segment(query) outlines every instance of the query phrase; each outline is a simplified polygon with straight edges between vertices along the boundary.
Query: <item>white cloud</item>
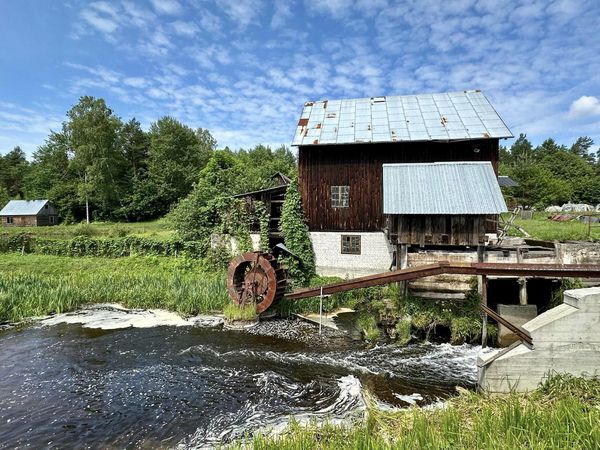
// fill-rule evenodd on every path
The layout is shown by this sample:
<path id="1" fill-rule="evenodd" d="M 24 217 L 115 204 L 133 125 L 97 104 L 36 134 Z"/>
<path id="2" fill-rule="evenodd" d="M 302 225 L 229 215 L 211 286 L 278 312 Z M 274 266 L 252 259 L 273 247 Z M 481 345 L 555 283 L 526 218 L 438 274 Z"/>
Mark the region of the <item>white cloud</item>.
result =
<path id="1" fill-rule="evenodd" d="M 574 118 L 586 117 L 600 115 L 600 101 L 597 97 L 591 96 L 581 96 L 580 98 L 572 102 L 571 107 L 570 105 L 569 115 Z"/>
<path id="2" fill-rule="evenodd" d="M 153 6 L 156 11 L 161 14 L 174 15 L 181 13 L 183 8 L 179 2 L 175 0 L 151 0 Z"/>
<path id="3" fill-rule="evenodd" d="M 250 24 L 259 24 L 257 19 L 263 8 L 263 4 L 261 0 L 216 0 L 217 5 L 225 12 L 230 19 L 238 24 L 241 29 L 245 29 Z"/>
<path id="4" fill-rule="evenodd" d="M 191 22 L 179 21 L 180 20 L 173 22 L 172 21 L 171 26 L 176 34 L 184 36 L 191 37 L 195 35 L 195 34 L 199 32 L 199 28 L 195 23 Z"/>
<path id="5" fill-rule="evenodd" d="M 141 77 L 128 77 L 123 79 L 123 83 L 128 86 L 139 88 L 146 86 L 148 82 L 145 78 Z"/>
<path id="6" fill-rule="evenodd" d="M 102 16 L 99 12 L 92 9 L 86 9 L 81 12 L 81 17 L 90 25 L 99 31 L 105 33 L 112 33 L 116 31 L 118 27 L 117 21 L 111 17 Z"/>
<path id="7" fill-rule="evenodd" d="M 276 0 L 274 7 L 274 12 L 271 21 L 271 28 L 279 28 L 283 27 L 292 16 L 292 9 L 293 3 L 289 0 Z"/>

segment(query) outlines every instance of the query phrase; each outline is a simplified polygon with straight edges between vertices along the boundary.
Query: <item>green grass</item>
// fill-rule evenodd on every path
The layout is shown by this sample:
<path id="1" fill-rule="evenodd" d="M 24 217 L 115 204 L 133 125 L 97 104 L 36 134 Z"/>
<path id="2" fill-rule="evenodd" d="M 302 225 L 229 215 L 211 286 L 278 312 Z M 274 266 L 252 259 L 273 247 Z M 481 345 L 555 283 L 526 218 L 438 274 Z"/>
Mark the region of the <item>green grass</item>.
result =
<path id="1" fill-rule="evenodd" d="M 113 302 L 132 308 L 160 308 L 178 312 L 184 315 L 193 315 L 198 313 L 221 310 L 229 301 L 226 290 L 226 277 L 224 273 L 214 273 L 205 271 L 199 262 L 169 258 L 134 257 L 117 259 L 101 258 L 77 258 L 31 255 L 2 254 L 0 258 L 0 322 L 17 322 L 31 317 L 70 311 L 87 304 Z"/>
<path id="2" fill-rule="evenodd" d="M 600 241 L 600 224 L 592 223 L 590 229 L 587 224 L 576 221 L 561 222 L 553 221 L 548 218 L 553 213 L 539 212 L 535 212 L 532 220 L 525 220 L 517 218 L 514 223 L 522 228 L 530 234 L 532 238 L 551 241 L 557 240 L 559 241 L 574 240 L 593 241 L 597 242 Z M 516 229 L 511 227 L 509 231 L 509 235 L 516 236 L 524 236 Z M 507 221 L 511 214 L 503 214 L 504 219 Z"/>
<path id="3" fill-rule="evenodd" d="M 270 449 L 374 449 L 592 449 L 600 447 L 600 380 L 586 380 L 565 375 L 555 375 L 531 394 L 515 394 L 495 395 L 466 392 L 450 400 L 445 409 L 426 410 L 414 407 L 401 411 L 383 411 L 370 404 L 365 422 L 346 426 L 328 424 L 320 426 L 314 423 L 304 427 L 293 422 L 283 434 L 274 437 L 262 433 L 233 446 L 239 448 Z"/>
<path id="4" fill-rule="evenodd" d="M 239 305 L 229 302 L 223 307 L 223 314 L 225 319 L 229 321 L 254 321 L 257 319 L 256 306 L 254 303 L 251 303 L 243 305 Z"/>
<path id="5" fill-rule="evenodd" d="M 170 229 L 167 220 L 160 219 L 155 221 L 145 222 L 124 223 L 102 222 L 93 222 L 88 225 L 83 222 L 78 224 L 68 225 L 62 224 L 54 226 L 38 227 L 3 227 L 1 232 L 11 234 L 28 233 L 39 237 L 59 239 L 70 239 L 77 236 L 100 237 L 114 237 L 135 236 L 159 239 L 167 239 L 173 236 L 174 232 Z"/>

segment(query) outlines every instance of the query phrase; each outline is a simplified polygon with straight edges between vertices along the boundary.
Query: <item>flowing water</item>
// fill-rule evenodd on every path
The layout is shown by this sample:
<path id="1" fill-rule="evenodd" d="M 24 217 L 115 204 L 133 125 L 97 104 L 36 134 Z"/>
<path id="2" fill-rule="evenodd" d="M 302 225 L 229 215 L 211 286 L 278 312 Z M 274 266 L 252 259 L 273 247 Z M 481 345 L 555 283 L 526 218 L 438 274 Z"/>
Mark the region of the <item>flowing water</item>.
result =
<path id="1" fill-rule="evenodd" d="M 316 328 L 303 322 L 282 320 L 262 323 L 251 331 L 227 331 L 209 321 L 198 321 L 195 326 L 150 326 L 108 330 L 88 328 L 85 321 L 103 313 L 98 310 L 79 313 L 84 323 L 63 323 L 55 319 L 20 329 L 0 331 L 0 448 L 30 447 L 37 448 L 123 448 L 127 447 L 200 448 L 237 438 L 258 429 L 282 429 L 292 415 L 299 421 L 339 421 L 363 416 L 365 408 L 364 391 L 370 392 L 382 407 L 404 407 L 414 404 L 425 405 L 438 402 L 454 394 L 456 385 L 473 387 L 476 381 L 476 358 L 480 347 L 425 344 L 402 347 L 387 345 L 368 348 L 350 333 L 327 331 L 321 338 Z"/>

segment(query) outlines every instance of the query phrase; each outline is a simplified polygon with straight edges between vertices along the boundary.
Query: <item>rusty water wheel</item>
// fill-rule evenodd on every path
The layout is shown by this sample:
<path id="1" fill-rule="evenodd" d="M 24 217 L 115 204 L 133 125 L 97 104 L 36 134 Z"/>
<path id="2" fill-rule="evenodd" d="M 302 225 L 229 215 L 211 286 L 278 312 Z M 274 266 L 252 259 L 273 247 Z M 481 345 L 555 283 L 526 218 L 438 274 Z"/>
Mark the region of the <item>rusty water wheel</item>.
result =
<path id="1" fill-rule="evenodd" d="M 238 256 L 231 261 L 228 268 L 228 293 L 233 302 L 238 305 L 256 304 L 256 312 L 259 314 L 263 312 L 284 295 L 286 284 L 286 275 L 284 270 L 280 268 L 276 258 L 271 253 L 257 252 L 249 252 Z"/>

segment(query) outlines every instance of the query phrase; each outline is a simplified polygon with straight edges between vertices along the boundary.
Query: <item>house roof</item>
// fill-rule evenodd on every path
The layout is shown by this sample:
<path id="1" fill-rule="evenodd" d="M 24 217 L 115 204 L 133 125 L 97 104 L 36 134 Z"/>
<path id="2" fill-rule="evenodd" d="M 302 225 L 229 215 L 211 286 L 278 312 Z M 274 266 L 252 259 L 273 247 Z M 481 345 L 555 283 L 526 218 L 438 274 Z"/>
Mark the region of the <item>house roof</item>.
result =
<path id="1" fill-rule="evenodd" d="M 482 92 L 478 90 L 445 93 L 379 97 L 328 101 L 306 102 L 300 117 L 292 144 L 294 146 L 305 146 L 327 144 L 343 144 L 377 142 L 470 140 L 489 138 L 509 138 L 514 136 Z"/>
<path id="2" fill-rule="evenodd" d="M 492 166 L 490 162 L 445 162 L 439 163 L 383 164 L 383 180 L 384 214 L 422 215 L 495 214 L 506 212 L 507 209 Z"/>
<path id="3" fill-rule="evenodd" d="M 48 200 L 10 200 L 4 207 L 0 212 L 0 216 L 18 216 L 37 215 L 40 211 L 48 202 Z"/>
<path id="4" fill-rule="evenodd" d="M 498 176 L 498 182 L 501 188 L 502 187 L 517 187 L 520 185 L 515 181 L 507 176 Z"/>

